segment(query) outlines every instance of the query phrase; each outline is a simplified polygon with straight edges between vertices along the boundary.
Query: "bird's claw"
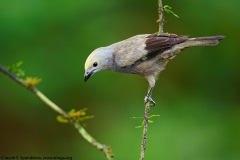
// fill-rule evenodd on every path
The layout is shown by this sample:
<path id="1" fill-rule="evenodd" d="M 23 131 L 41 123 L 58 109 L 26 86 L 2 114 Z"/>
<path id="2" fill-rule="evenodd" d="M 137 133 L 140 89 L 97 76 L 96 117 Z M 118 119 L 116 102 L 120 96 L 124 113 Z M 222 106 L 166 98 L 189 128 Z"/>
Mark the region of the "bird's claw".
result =
<path id="1" fill-rule="evenodd" d="M 150 107 L 151 107 L 155 106 L 155 103 L 151 97 L 147 96 L 144 98 L 144 102 L 145 106 L 148 102 L 150 103 Z"/>

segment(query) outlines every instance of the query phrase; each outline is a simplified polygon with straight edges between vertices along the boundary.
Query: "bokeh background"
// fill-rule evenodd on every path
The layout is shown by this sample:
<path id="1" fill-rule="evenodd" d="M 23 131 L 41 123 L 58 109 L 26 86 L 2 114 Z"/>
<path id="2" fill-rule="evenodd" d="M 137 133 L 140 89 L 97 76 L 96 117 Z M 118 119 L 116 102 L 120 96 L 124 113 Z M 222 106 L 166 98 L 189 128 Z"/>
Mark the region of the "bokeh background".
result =
<path id="1" fill-rule="evenodd" d="M 24 62 L 23 68 L 28 76 L 42 77 L 42 81 L 37 87 L 51 99 L 67 111 L 73 108 L 79 109 L 87 107 L 89 116 L 94 114 L 95 118 L 86 122 L 86 129 L 100 142 L 111 146 L 115 155 L 116 159 L 139 159 L 142 130 L 134 127 L 141 124 L 141 119 L 134 120 L 130 117 L 142 117 L 144 108 L 143 99 L 147 90 L 147 81 L 142 77 L 135 75 L 120 74 L 109 71 L 98 73 L 91 78 L 87 84 L 83 82 L 84 67 L 85 59 L 95 48 L 108 45 L 135 35 L 145 33 L 154 33 L 158 31 L 157 1 L 121 0 L 93 0 L 89 1 L 63 0 L 0 0 L 0 64 L 5 65 L 10 65 L 20 61 Z M 240 55 L 239 35 L 240 22 L 239 17 L 240 1 L 236 0 L 227 1 L 190 0 L 163 0 L 164 4 L 172 6 L 175 13 L 179 14 L 180 20 L 170 14 L 165 14 L 165 20 L 164 31 L 193 37 L 215 35 L 226 35 L 225 39 L 217 47 L 202 47 L 187 49 L 169 63 L 166 70 L 162 72 L 153 92 L 153 98 L 158 105 L 151 109 L 151 114 L 161 115 L 152 119 L 154 123 L 149 126 L 145 158 L 151 160 L 240 160 L 240 65 L 239 61 Z M 21 156 L 70 156 L 78 160 L 96 160 L 105 159 L 104 155 L 89 144 L 80 136 L 72 126 L 56 122 L 56 113 L 47 107 L 30 92 L 17 84 L 4 75 L 0 73 L 0 155 Z"/>

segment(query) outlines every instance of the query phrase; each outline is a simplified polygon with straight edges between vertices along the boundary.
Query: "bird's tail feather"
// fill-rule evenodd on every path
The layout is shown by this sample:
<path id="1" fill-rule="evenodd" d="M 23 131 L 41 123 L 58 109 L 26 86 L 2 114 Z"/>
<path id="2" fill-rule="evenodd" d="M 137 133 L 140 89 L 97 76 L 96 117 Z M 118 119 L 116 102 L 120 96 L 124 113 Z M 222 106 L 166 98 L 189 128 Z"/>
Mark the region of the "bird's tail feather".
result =
<path id="1" fill-rule="evenodd" d="M 182 50 L 189 47 L 198 46 L 214 46 L 218 44 L 220 40 L 221 40 L 225 37 L 223 36 L 210 36 L 208 37 L 204 37 L 190 38 L 184 42 L 177 45 L 176 45 L 170 49 L 161 54 L 160 57 L 165 59 L 169 59 L 175 57 L 175 55 L 181 52 L 181 50 Z"/>
<path id="2" fill-rule="evenodd" d="M 212 36 L 208 37 L 203 37 L 191 38 L 185 42 L 186 47 L 199 46 L 214 46 L 218 44 L 220 40 L 224 39 L 226 37 L 222 36 Z"/>

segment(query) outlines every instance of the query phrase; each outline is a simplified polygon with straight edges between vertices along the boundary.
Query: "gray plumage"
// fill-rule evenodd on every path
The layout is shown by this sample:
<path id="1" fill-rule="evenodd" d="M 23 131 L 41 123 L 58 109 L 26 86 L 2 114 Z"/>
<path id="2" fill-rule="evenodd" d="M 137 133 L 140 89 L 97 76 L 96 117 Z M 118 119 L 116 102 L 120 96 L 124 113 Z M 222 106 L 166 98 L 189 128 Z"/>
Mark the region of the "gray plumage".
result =
<path id="1" fill-rule="evenodd" d="M 148 80 L 149 84 L 148 93 L 144 100 L 146 104 L 148 101 L 155 105 L 155 103 L 151 98 L 152 90 L 155 84 L 156 79 L 159 74 L 164 68 L 168 61 L 173 58 L 184 49 L 189 47 L 198 46 L 214 46 L 218 44 L 220 40 L 224 39 L 224 36 L 199 37 L 197 38 L 188 38 L 188 36 L 180 36 L 173 34 L 142 34 L 130 38 L 111 45 L 106 47 L 102 47 L 95 50 L 90 54 L 86 61 L 85 66 L 85 76 L 84 81 L 87 81 L 91 75 L 101 70 L 109 70 L 126 73 L 137 74 L 143 76 Z"/>

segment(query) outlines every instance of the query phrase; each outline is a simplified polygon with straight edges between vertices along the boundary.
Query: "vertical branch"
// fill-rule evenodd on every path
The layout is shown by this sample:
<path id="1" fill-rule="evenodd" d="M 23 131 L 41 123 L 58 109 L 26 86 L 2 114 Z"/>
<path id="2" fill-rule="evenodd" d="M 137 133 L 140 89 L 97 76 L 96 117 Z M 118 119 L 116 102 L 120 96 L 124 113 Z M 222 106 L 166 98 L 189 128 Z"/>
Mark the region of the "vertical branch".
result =
<path id="1" fill-rule="evenodd" d="M 158 7 L 159 21 L 159 34 L 163 33 L 164 18 L 164 12 L 162 2 L 162 0 L 158 0 Z"/>
<path id="2" fill-rule="evenodd" d="M 148 116 L 150 111 L 151 103 L 149 102 L 148 101 L 145 105 L 144 118 L 144 122 L 143 131 L 142 138 L 141 149 L 140 156 L 140 160 L 144 160 L 144 156 L 146 148 L 147 133 L 148 127 Z"/>
<path id="3" fill-rule="evenodd" d="M 150 103 L 152 102 L 148 102 L 145 104 L 144 119 L 143 131 L 142 138 L 141 149 L 140 156 L 140 160 L 144 160 L 144 158 L 146 147 L 147 138 L 148 124 L 148 116 L 150 111 L 150 107 L 154 105 Z M 163 33 L 164 17 L 164 8 L 163 10 L 162 0 L 158 0 L 158 7 L 159 21 L 158 19 L 159 25 L 159 34 Z"/>

